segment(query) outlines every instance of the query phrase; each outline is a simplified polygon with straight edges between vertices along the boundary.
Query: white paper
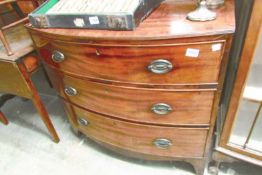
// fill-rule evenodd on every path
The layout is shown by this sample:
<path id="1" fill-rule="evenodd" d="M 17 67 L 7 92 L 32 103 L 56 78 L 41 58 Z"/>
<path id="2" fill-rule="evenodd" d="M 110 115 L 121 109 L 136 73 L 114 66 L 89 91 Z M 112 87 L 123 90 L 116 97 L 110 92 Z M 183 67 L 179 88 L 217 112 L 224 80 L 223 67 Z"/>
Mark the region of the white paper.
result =
<path id="1" fill-rule="evenodd" d="M 212 46 L 212 50 L 213 52 L 218 51 L 220 51 L 222 47 L 222 44 L 220 43 L 216 44 L 213 44 Z"/>
<path id="2" fill-rule="evenodd" d="M 192 57 L 197 58 L 199 56 L 200 50 L 198 49 L 188 48 L 186 51 L 186 56 L 188 57 Z"/>
<path id="3" fill-rule="evenodd" d="M 94 17 L 89 17 L 89 21 L 91 25 L 93 25 L 100 24 L 99 19 L 97 16 L 92 16 Z"/>
<path id="4" fill-rule="evenodd" d="M 80 18 L 76 18 L 74 21 L 75 26 L 80 27 L 84 27 L 85 25 L 84 19 Z"/>

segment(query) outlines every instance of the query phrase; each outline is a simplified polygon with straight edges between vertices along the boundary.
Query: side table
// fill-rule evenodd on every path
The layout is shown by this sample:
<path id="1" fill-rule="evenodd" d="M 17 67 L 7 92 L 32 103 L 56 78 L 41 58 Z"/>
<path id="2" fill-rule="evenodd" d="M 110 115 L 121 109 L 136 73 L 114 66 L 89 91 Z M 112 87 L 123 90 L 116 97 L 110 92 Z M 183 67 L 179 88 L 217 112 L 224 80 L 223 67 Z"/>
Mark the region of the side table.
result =
<path id="1" fill-rule="evenodd" d="M 54 142 L 59 142 L 59 138 L 52 123 L 40 97 L 31 79 L 31 75 L 38 69 L 40 65 L 37 57 L 30 55 L 34 50 L 33 44 L 29 34 L 25 29 L 23 24 L 19 26 L 17 22 L 15 25 L 11 24 L 10 28 L 6 27 L 4 32 L 5 36 L 5 42 L 0 43 L 0 92 L 2 93 L 11 94 L 29 99 L 31 99 L 40 115 L 40 116 L 50 133 Z M 8 124 L 7 119 L 0 110 L 0 119 L 3 123 Z M 5 47 L 8 46 L 8 49 Z"/>

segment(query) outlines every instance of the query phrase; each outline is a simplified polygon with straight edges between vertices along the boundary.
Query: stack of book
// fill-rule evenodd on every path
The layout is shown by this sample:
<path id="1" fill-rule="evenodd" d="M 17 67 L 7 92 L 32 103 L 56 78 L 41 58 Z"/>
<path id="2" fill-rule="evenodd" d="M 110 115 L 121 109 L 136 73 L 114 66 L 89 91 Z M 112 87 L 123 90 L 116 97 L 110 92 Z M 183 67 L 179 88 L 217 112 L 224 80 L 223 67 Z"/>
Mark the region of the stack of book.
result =
<path id="1" fill-rule="evenodd" d="M 145 19 L 154 9 L 160 5 L 163 0 L 76 0 L 49 0 L 36 10 L 29 15 L 30 21 L 34 27 L 43 28 L 84 28 L 101 29 L 124 30 L 132 30 L 139 25 L 139 23 Z"/>

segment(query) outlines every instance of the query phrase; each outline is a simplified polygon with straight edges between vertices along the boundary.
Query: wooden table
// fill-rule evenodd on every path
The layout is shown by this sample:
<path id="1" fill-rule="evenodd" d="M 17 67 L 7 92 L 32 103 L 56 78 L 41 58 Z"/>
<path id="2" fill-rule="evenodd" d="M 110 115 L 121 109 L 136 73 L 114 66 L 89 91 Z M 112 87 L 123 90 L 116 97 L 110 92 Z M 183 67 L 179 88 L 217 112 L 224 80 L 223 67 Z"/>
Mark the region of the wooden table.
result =
<path id="1" fill-rule="evenodd" d="M 39 66 L 39 60 L 35 57 L 30 55 L 34 50 L 34 48 L 29 34 L 25 29 L 23 25 L 20 25 L 10 29 L 5 30 L 6 37 L 11 49 L 14 54 L 10 56 L 7 55 L 4 47 L 1 42 L 0 45 L 0 92 L 4 93 L 11 94 L 26 98 L 32 100 L 43 121 L 51 134 L 52 138 L 55 142 L 59 142 L 59 138 L 55 130 L 47 112 L 33 83 L 31 79 L 31 75 L 36 71 Z M 7 120 L 1 112 L 0 120 L 7 124 Z"/>

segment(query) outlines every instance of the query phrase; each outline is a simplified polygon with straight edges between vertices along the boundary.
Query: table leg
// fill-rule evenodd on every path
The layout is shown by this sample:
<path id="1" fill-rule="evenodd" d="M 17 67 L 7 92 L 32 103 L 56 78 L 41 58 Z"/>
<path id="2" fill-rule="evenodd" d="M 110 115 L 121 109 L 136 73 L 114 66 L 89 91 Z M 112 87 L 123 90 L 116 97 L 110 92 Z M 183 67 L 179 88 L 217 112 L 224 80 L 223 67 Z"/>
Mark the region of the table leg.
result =
<path id="1" fill-rule="evenodd" d="M 4 34 L 2 30 L 0 28 L 0 39 L 4 46 L 7 52 L 8 57 L 9 56 L 13 55 L 13 53 L 10 46 L 9 45 Z"/>
<path id="2" fill-rule="evenodd" d="M 26 81 L 32 93 L 32 97 L 31 98 L 36 108 L 39 113 L 41 118 L 48 130 L 50 134 L 51 135 L 54 142 L 58 143 L 60 140 L 53 125 L 47 112 L 43 103 L 42 102 L 40 97 L 36 89 L 24 64 L 22 63 L 18 65 L 18 66 Z"/>
<path id="3" fill-rule="evenodd" d="M 14 3 L 11 3 L 12 8 L 14 9 L 20 18 L 24 18 L 26 16 L 24 14 L 18 5 L 17 2 L 12 2 Z"/>
<path id="4" fill-rule="evenodd" d="M 8 121 L 2 112 L 0 110 L 0 120 L 3 124 L 8 125 Z"/>
<path id="5" fill-rule="evenodd" d="M 33 92 L 33 96 L 32 100 L 43 121 L 50 133 L 54 142 L 58 143 L 60 139 L 59 138 L 52 123 L 48 114 L 42 102 L 38 93 L 34 90 L 32 90 Z"/>
<path id="6" fill-rule="evenodd" d="M 15 95 L 7 94 L 3 94 L 1 95 L 0 96 L 0 109 L 6 102 L 7 101 L 15 97 Z M 8 124 L 8 120 L 7 119 L 1 111 L 0 112 L 0 120 L 3 124 L 7 125 Z"/>

